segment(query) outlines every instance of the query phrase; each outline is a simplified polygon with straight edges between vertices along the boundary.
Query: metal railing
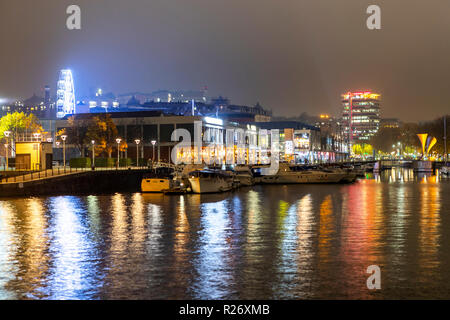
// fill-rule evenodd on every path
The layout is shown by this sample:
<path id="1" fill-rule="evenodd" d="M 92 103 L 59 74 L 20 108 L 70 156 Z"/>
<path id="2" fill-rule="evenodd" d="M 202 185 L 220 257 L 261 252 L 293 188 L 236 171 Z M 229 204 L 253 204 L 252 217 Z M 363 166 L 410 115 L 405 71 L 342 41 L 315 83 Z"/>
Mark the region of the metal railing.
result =
<path id="1" fill-rule="evenodd" d="M 147 169 L 147 166 L 140 166 L 138 167 L 134 166 L 120 167 L 114 166 L 106 167 L 84 168 L 76 168 L 59 166 L 54 168 L 40 171 L 32 171 L 28 173 L 21 175 L 17 175 L 9 177 L 1 177 L 0 183 L 13 183 L 24 182 L 43 179 L 60 176 L 69 175 L 86 172 L 95 171 L 119 171 L 140 170 Z"/>

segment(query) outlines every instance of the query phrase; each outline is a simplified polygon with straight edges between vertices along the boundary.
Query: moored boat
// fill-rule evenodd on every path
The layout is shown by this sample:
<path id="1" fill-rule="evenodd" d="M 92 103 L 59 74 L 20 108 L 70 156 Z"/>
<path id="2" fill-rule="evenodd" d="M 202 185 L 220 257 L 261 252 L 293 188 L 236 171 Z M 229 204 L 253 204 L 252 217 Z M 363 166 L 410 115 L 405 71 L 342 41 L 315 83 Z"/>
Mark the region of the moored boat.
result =
<path id="1" fill-rule="evenodd" d="M 240 186 L 251 186 L 255 184 L 255 180 L 251 171 L 249 167 L 247 166 L 241 166 L 239 165 L 234 168 L 235 175 L 235 179 L 239 181 Z"/>
<path id="2" fill-rule="evenodd" d="M 285 163 L 280 163 L 279 169 L 277 175 L 268 175 L 260 177 L 260 182 L 270 184 L 297 184 L 320 183 L 332 183 L 347 182 L 346 180 L 349 176 L 347 172 L 340 170 L 320 169 L 322 168 L 299 166 L 290 166 Z"/>
<path id="3" fill-rule="evenodd" d="M 180 183 L 175 179 L 173 177 L 173 169 L 169 168 L 161 167 L 162 168 L 157 168 L 152 172 L 143 177 L 141 181 L 141 192 L 158 193 L 163 193 L 166 191 L 180 187 Z"/>
<path id="4" fill-rule="evenodd" d="M 442 166 L 444 167 L 441 167 L 439 173 L 440 171 L 441 175 L 450 175 L 450 167 L 446 166 Z"/>
<path id="5" fill-rule="evenodd" d="M 189 173 L 188 179 L 191 186 L 192 192 L 197 193 L 213 193 L 229 191 L 233 189 L 233 177 L 230 175 L 218 170 L 197 170 Z"/>

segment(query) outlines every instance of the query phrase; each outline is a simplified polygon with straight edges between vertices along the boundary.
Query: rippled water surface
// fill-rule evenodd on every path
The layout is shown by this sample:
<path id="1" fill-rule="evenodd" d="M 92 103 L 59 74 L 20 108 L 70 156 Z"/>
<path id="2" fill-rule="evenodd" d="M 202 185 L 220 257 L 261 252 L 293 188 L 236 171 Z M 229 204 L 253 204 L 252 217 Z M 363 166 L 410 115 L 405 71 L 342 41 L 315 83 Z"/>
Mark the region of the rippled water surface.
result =
<path id="1" fill-rule="evenodd" d="M 393 171 L 376 178 L 362 180 L 350 185 L 324 185 L 256 186 L 225 194 L 170 196 L 140 193 L 84 196 L 63 196 L 0 200 L 0 299 L 287 299 L 310 298 L 450 298 L 450 180 L 441 180 L 435 177 L 414 177 L 410 171 Z M 366 288 L 366 267 L 374 264 L 381 267 L 383 288 L 375 293 Z"/>

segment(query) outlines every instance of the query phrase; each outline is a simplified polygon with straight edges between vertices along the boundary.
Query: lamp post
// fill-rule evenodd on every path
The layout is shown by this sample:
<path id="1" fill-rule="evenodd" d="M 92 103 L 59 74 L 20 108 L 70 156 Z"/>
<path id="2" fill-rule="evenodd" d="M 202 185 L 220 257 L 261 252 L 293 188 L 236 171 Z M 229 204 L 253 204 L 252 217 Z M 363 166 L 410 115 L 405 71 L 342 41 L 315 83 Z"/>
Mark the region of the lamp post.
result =
<path id="1" fill-rule="evenodd" d="M 64 173 L 66 169 L 66 159 L 65 146 L 65 142 L 67 138 L 67 135 L 62 135 L 61 138 L 63 141 L 63 159 Z"/>
<path id="2" fill-rule="evenodd" d="M 8 143 L 8 139 L 11 133 L 11 131 L 5 131 L 4 134 L 6 138 L 6 142 L 5 146 L 6 150 L 6 169 L 7 171 L 9 166 L 8 162 L 9 154 L 8 147 L 9 147 Z"/>
<path id="3" fill-rule="evenodd" d="M 6 142 L 4 145 L 6 152 L 6 157 L 5 155 L 6 163 L 4 170 L 8 170 L 8 145 Z"/>
<path id="4" fill-rule="evenodd" d="M 121 138 L 117 138 L 116 140 L 117 146 L 117 164 L 116 168 L 118 169 L 119 167 L 120 153 L 119 153 Z"/>
<path id="5" fill-rule="evenodd" d="M 153 150 L 152 162 L 156 161 L 155 160 L 155 148 L 156 140 L 152 140 L 151 142 Z"/>
<path id="6" fill-rule="evenodd" d="M 136 151 L 137 159 L 136 157 L 137 163 L 136 161 L 136 166 L 139 167 L 139 146 L 140 140 L 138 139 L 135 140 L 136 146 Z"/>
<path id="7" fill-rule="evenodd" d="M 91 141 L 92 147 L 92 168 L 94 171 L 95 165 L 95 141 L 93 140 Z"/>
<path id="8" fill-rule="evenodd" d="M 41 167 L 40 150 L 40 143 L 38 145 L 38 169 L 40 172 Z M 34 138 L 35 136 L 36 141 L 40 142 L 39 141 L 40 140 L 38 140 L 41 134 L 37 132 L 38 133 L 33 133 Z"/>

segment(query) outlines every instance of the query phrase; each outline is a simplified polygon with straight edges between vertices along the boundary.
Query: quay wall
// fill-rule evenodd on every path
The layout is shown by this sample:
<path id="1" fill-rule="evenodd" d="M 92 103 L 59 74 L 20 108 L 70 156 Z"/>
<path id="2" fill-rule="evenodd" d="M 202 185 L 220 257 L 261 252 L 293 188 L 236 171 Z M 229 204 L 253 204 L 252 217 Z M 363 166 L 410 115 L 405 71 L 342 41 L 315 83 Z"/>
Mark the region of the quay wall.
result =
<path id="1" fill-rule="evenodd" d="M 150 170 L 120 170 L 100 171 L 89 171 L 73 174 L 42 179 L 23 182 L 11 183 L 6 183 L 0 184 L 0 197 L 16 197 L 40 195 L 77 194 L 93 194 L 119 192 L 135 192 L 140 191 L 140 186 L 142 178 Z"/>

